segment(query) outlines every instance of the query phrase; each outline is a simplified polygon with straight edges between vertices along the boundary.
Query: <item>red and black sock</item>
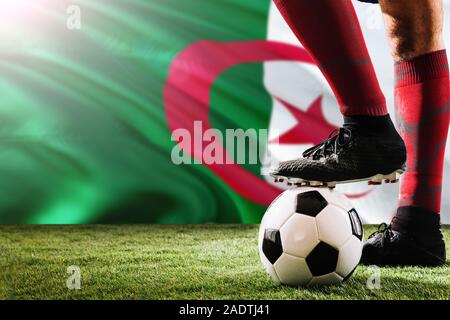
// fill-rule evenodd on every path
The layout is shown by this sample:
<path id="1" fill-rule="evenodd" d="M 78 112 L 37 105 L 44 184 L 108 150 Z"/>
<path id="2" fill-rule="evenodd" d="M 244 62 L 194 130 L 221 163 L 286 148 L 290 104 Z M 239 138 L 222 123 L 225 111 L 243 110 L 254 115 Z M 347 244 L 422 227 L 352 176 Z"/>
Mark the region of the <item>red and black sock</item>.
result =
<path id="1" fill-rule="evenodd" d="M 395 67 L 396 77 L 395 99 L 398 117 L 400 121 L 400 133 L 406 143 L 408 159 L 406 172 L 401 180 L 399 210 L 393 221 L 393 227 L 399 229 L 415 225 L 419 226 L 427 220 L 439 221 L 438 214 L 440 210 L 445 148 L 449 126 L 450 112 L 450 92 L 449 69 L 446 51 L 442 50 L 397 63 Z"/>
<path id="2" fill-rule="evenodd" d="M 360 115 L 365 116 L 383 116 L 387 114 L 386 101 L 378 82 L 371 59 L 367 50 L 359 22 L 351 1 L 343 0 L 324 0 L 320 1 L 304 0 L 273 0 L 287 23 L 300 41 L 313 57 L 330 84 L 338 100 L 342 114 L 346 116 Z"/>

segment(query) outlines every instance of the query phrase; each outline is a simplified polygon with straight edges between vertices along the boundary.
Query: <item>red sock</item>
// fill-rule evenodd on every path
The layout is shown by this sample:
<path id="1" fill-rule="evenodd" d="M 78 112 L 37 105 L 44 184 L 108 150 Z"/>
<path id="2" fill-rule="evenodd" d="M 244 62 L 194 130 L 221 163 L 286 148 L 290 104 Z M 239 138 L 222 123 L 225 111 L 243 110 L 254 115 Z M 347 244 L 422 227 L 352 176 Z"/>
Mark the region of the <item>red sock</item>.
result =
<path id="1" fill-rule="evenodd" d="M 406 144 L 408 157 L 407 168 L 402 180 L 400 190 L 400 206 L 420 206 L 436 212 L 440 212 L 442 182 L 445 148 L 449 126 L 450 96 L 449 70 L 446 51 L 442 50 L 417 57 L 407 61 L 397 63 L 395 67 L 396 75 L 396 88 L 395 93 L 397 113 L 401 123 L 400 132 Z"/>
<path id="2" fill-rule="evenodd" d="M 338 100 L 342 114 L 346 116 L 361 115 L 382 116 L 387 114 L 386 101 L 378 82 L 363 36 L 358 19 L 351 1 L 345 0 L 273 0 L 277 7 L 292 30 L 303 45 L 315 59 L 331 86 Z"/>

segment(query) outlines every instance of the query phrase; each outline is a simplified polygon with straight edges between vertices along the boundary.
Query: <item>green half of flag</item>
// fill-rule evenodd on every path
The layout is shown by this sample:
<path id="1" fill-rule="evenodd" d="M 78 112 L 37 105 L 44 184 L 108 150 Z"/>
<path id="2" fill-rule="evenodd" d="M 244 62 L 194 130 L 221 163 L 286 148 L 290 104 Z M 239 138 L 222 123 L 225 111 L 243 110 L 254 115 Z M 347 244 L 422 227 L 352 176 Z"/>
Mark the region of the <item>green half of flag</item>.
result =
<path id="1" fill-rule="evenodd" d="M 163 90 L 172 60 L 187 47 L 200 40 L 228 42 L 265 40 L 270 0 L 176 0 L 154 1 L 135 0 L 79 1 L 38 0 L 26 2 L 5 1 L 0 4 L 1 27 L 0 34 L 0 193 L 0 223 L 215 223 L 257 223 L 265 210 L 264 206 L 245 199 L 204 165 L 173 165 L 170 156 L 174 145 L 164 109 Z M 212 126 L 223 131 L 229 128 L 267 128 L 271 110 L 271 100 L 263 86 L 263 71 L 260 63 L 238 65 L 223 72 L 216 80 L 211 91 L 210 119 Z M 68 23 L 75 11 L 67 9 L 72 5 L 79 9 L 80 28 L 69 28 Z M 246 170 L 258 176 L 260 164 L 243 166 Z"/>

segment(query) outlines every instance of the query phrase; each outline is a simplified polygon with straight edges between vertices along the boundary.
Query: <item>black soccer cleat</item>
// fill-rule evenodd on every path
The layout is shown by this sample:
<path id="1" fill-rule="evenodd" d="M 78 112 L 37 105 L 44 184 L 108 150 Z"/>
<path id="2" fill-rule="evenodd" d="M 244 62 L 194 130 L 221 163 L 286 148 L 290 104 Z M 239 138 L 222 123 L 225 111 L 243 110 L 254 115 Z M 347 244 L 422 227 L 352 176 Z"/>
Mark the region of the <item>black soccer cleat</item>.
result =
<path id="1" fill-rule="evenodd" d="M 365 181 L 369 181 L 369 184 L 376 184 L 397 182 L 400 176 L 405 171 L 406 149 L 404 142 L 394 128 L 381 133 L 377 133 L 345 127 L 332 132 L 327 140 L 305 151 L 302 158 L 282 162 L 275 168 L 271 170 L 270 174 L 278 183 L 286 180 L 289 184 L 333 187 L 337 184 L 342 183 Z"/>
<path id="2" fill-rule="evenodd" d="M 434 236 L 426 241 L 419 241 L 416 237 L 392 229 L 390 225 L 384 223 L 379 226 L 379 230 L 372 234 L 364 244 L 360 263 L 366 265 L 389 266 L 440 266 L 446 263 L 446 254 L 445 243 L 441 233 L 438 229 L 438 236 Z"/>

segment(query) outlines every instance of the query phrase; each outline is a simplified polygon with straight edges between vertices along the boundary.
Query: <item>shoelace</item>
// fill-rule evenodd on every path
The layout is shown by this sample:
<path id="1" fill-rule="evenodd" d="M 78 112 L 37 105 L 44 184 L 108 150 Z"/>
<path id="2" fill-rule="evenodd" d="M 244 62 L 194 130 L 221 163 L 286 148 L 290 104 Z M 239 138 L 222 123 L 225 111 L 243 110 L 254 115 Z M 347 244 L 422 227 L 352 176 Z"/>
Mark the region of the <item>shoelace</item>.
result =
<path id="1" fill-rule="evenodd" d="M 341 148 L 348 144 L 352 138 L 352 133 L 350 129 L 346 128 L 339 128 L 341 129 L 336 129 L 331 132 L 328 137 L 325 141 L 304 151 L 303 157 L 308 158 L 315 160 L 326 157 L 337 152 L 339 148 Z"/>
<path id="2" fill-rule="evenodd" d="M 385 223 L 381 223 L 378 227 L 378 230 L 373 233 L 369 236 L 369 239 L 374 237 L 379 234 L 382 234 L 382 239 L 381 237 L 382 244 L 382 246 L 387 239 L 389 241 L 392 237 L 393 235 L 392 226 Z"/>

